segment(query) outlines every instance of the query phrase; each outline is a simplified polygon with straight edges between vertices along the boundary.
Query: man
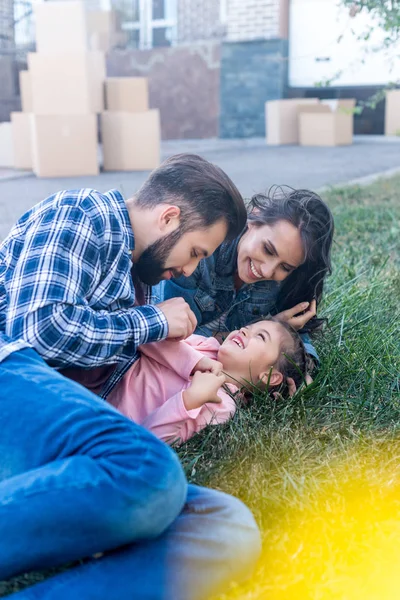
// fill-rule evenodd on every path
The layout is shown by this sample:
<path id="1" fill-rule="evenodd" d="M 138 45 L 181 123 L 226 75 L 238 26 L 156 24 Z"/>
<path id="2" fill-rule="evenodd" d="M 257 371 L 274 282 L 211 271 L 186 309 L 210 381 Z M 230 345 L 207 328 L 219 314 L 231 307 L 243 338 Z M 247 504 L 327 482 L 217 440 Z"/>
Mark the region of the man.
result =
<path id="1" fill-rule="evenodd" d="M 171 158 L 153 172 L 134 198 L 126 202 L 116 190 L 103 195 L 91 189 L 57 193 L 38 205 L 21 217 L 0 249 L 0 260 L 3 266 L 0 276 L 0 329 L 13 339 L 23 338 L 54 368 L 78 367 L 89 368 L 113 364 L 98 393 L 105 398 L 137 357 L 137 348 L 141 344 L 166 338 L 184 338 L 192 333 L 196 325 L 196 319 L 188 304 L 181 299 L 173 299 L 156 306 L 135 306 L 136 294 L 131 275 L 132 262 L 136 278 L 149 285 L 176 274 L 191 275 L 201 259 L 213 253 L 226 237 L 233 239 L 245 226 L 246 212 L 241 195 L 228 177 L 221 169 L 194 155 L 179 155 Z"/>
<path id="2" fill-rule="evenodd" d="M 246 213 L 242 199 L 232 181 L 219 169 L 197 156 L 182 155 L 173 157 L 152 173 L 135 197 L 125 203 L 118 191 L 101 194 L 90 189 L 59 193 L 33 208 L 20 219 L 0 248 L 0 539 L 0 580 L 31 569 L 53 566 L 103 553 L 100 559 L 92 559 L 34 587 L 35 598 L 66 600 L 70 598 L 108 600 L 126 598 L 182 600 L 201 599 L 218 590 L 230 577 L 246 575 L 259 552 L 259 534 L 251 514 L 238 500 L 211 490 L 188 486 L 175 454 L 146 430 L 124 418 L 96 396 L 57 373 L 55 369 L 108 367 L 98 378 L 98 391 L 105 398 L 136 358 L 139 344 L 166 338 L 184 338 L 192 333 L 197 321 L 186 303 L 179 298 L 154 306 L 135 306 L 142 282 L 151 284 L 177 273 L 191 274 L 201 258 L 212 253 L 225 237 L 235 237 L 245 225 Z M 29 590 L 15 595 L 22 600 L 32 597 Z"/>

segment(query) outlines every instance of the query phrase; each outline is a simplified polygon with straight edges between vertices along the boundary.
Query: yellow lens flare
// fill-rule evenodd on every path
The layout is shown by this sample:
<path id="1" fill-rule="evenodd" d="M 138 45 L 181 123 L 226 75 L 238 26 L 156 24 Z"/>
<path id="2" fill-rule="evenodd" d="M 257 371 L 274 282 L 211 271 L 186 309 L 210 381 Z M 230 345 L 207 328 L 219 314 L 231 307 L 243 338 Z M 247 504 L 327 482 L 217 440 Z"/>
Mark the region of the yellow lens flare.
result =
<path id="1" fill-rule="evenodd" d="M 276 520 L 273 513 L 263 515 L 264 527 L 264 551 L 253 580 L 244 586 L 232 586 L 230 591 L 219 599 L 259 600 L 393 600 L 400 597 L 400 451 L 400 444 L 395 444 L 397 450 L 392 446 L 385 451 L 381 446 L 377 453 L 356 451 L 352 456 L 330 467 L 328 477 L 325 473 L 325 482 L 302 490 L 286 510 L 284 506 L 276 512 Z"/>

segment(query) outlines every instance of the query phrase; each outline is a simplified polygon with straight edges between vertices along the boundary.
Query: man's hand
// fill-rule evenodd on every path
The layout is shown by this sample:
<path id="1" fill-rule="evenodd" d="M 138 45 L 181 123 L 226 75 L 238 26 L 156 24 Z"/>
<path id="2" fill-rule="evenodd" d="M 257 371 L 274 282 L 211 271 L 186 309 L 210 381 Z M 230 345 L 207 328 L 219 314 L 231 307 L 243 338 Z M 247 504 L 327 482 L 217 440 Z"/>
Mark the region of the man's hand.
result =
<path id="1" fill-rule="evenodd" d="M 223 367 L 222 363 L 216 360 L 212 359 L 208 357 L 203 357 L 195 366 L 192 372 L 193 375 L 196 372 L 201 372 L 203 373 L 210 372 L 217 376 L 221 374 Z"/>
<path id="2" fill-rule="evenodd" d="M 191 410 L 202 406 L 207 403 L 221 403 L 221 399 L 218 395 L 218 391 L 225 382 L 225 375 L 216 375 L 210 372 L 204 373 L 198 371 L 194 375 L 190 387 L 183 392 L 183 400 L 186 410 Z"/>
<path id="3" fill-rule="evenodd" d="M 276 315 L 277 319 L 288 324 L 296 330 L 299 330 L 303 328 L 309 320 L 313 318 L 316 314 L 316 301 L 314 298 L 311 303 L 305 302 L 306 303 L 301 303 L 292 308 L 282 312 Z M 298 314 L 303 313 L 305 314 Z"/>
<path id="4" fill-rule="evenodd" d="M 168 323 L 168 332 L 167 339 L 183 340 L 190 336 L 194 331 L 197 325 L 197 320 L 195 315 L 186 301 L 182 298 L 173 298 L 156 305 L 164 314 Z"/>

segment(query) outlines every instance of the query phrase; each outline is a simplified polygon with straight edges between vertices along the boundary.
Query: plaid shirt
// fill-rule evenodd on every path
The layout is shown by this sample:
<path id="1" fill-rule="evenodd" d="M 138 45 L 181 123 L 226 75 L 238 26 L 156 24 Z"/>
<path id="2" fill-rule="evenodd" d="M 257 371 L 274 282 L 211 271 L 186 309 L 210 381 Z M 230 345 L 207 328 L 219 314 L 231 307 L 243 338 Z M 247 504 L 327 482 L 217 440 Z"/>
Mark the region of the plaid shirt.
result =
<path id="1" fill-rule="evenodd" d="M 135 306 L 135 291 L 131 275 L 131 255 L 134 248 L 134 238 L 128 212 L 123 197 L 115 190 L 103 194 L 91 189 L 60 192 L 44 200 L 22 216 L 0 247 L 0 331 L 12 340 L 22 339 L 35 349 L 54 368 L 78 367 L 89 368 L 113 364 L 118 365 L 101 394 L 105 397 L 138 356 L 138 345 L 166 338 L 168 327 L 164 314 L 153 305 Z"/>

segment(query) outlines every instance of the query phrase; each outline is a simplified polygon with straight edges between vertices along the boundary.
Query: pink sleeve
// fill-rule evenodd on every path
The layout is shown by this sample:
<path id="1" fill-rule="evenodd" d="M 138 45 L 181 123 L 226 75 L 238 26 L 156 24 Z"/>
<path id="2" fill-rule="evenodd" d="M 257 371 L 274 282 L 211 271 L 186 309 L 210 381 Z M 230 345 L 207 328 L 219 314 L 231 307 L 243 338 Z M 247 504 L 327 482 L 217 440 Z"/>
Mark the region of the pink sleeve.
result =
<path id="1" fill-rule="evenodd" d="M 192 335 L 185 340 L 184 343 L 192 347 L 197 349 L 202 355 L 217 360 L 218 351 L 220 347 L 220 343 L 213 337 L 208 337 L 197 335 Z"/>
<path id="2" fill-rule="evenodd" d="M 151 413 L 141 424 L 146 428 L 154 433 L 160 439 L 169 444 L 179 440 L 181 444 L 186 441 L 209 424 L 217 425 L 225 422 L 233 416 L 236 410 L 236 405 L 233 399 L 224 390 L 220 389 L 218 394 L 221 399 L 221 404 L 209 403 L 204 405 L 198 409 L 186 410 L 181 392 L 168 399 L 162 406 Z"/>
<path id="3" fill-rule="evenodd" d="M 139 347 L 139 352 L 176 373 L 184 379 L 188 380 L 196 364 L 203 358 L 204 354 L 200 351 L 196 349 L 197 345 L 188 343 L 189 337 L 188 340 L 180 341 L 175 341 L 167 340 L 145 344 Z M 199 338 L 202 336 L 190 336 Z"/>

